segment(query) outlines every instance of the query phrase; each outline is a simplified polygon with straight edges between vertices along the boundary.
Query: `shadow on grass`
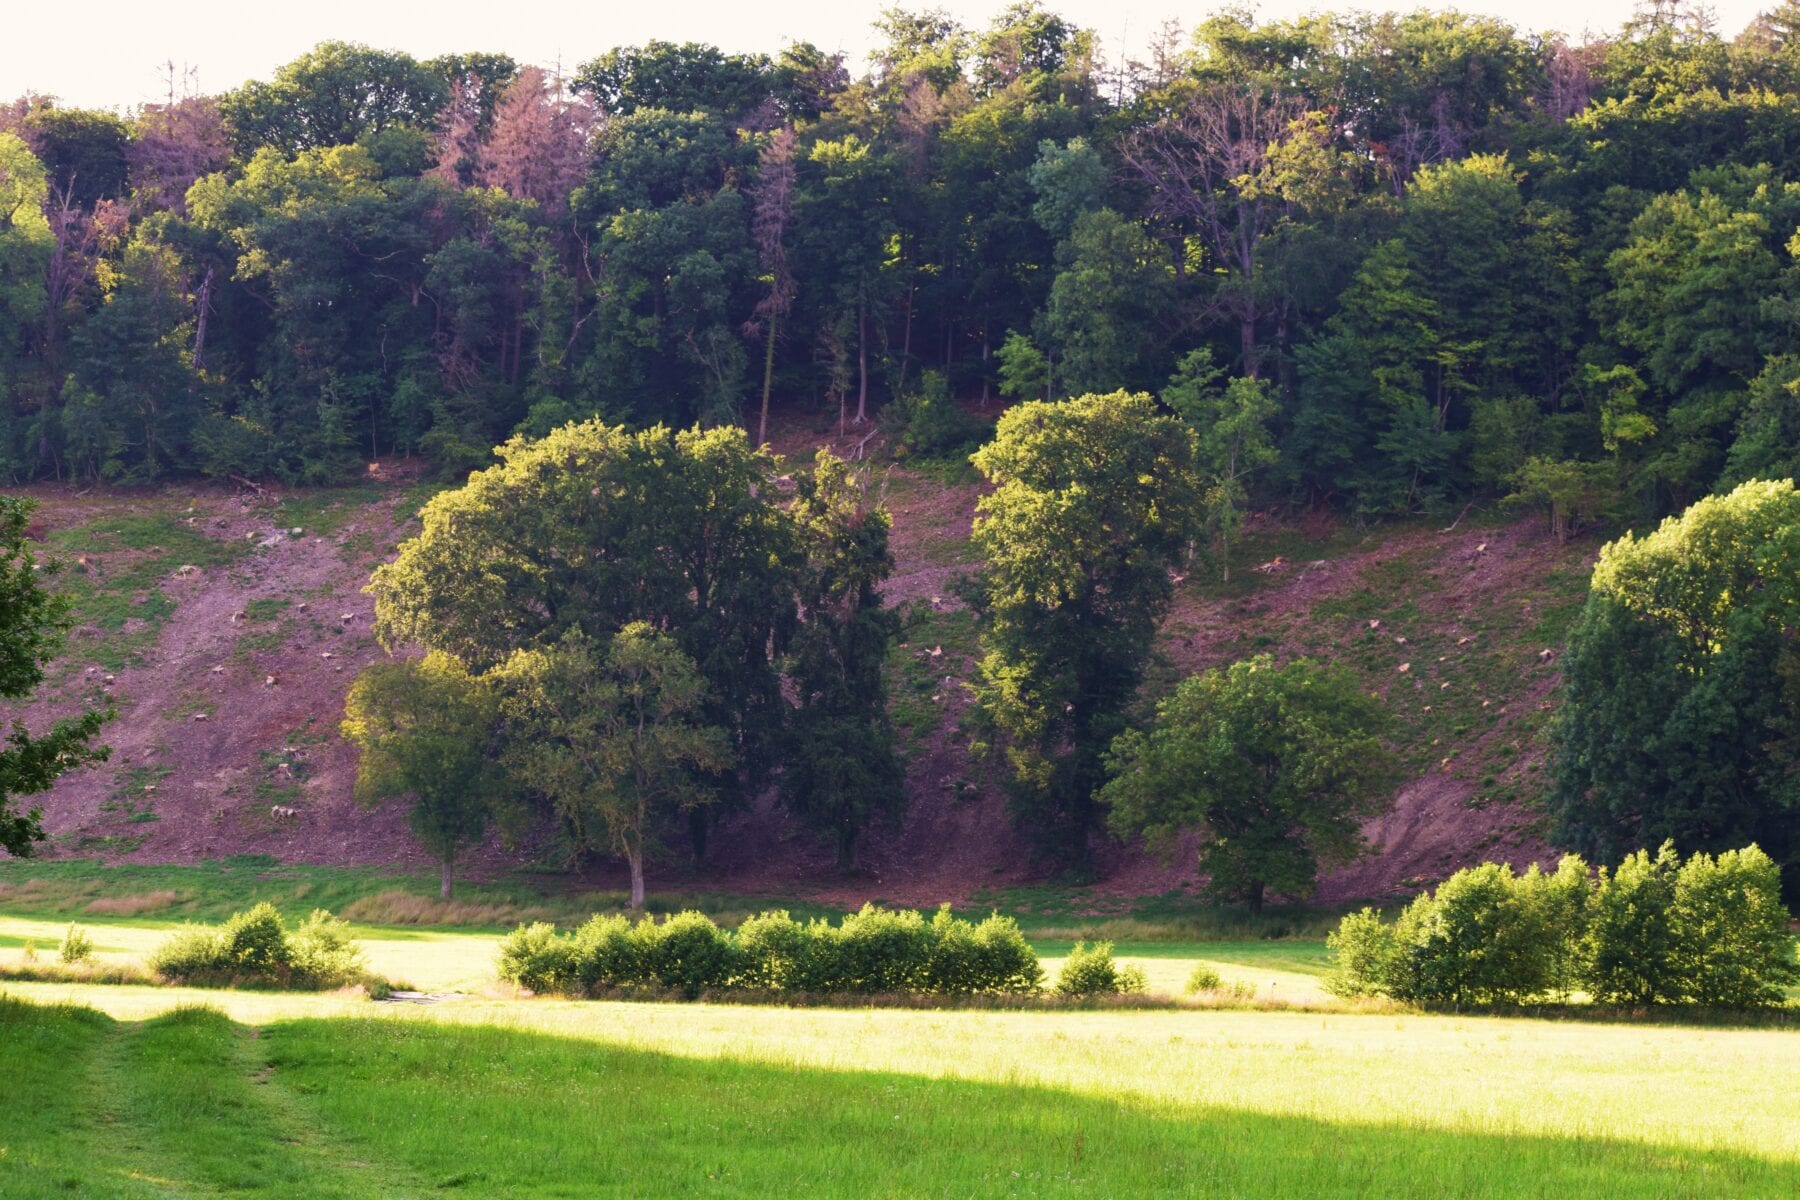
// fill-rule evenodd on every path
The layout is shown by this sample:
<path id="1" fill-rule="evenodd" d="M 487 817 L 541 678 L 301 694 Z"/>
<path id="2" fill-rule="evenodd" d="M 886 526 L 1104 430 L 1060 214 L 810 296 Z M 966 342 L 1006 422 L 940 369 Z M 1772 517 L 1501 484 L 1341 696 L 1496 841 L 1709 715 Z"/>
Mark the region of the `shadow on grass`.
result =
<path id="1" fill-rule="evenodd" d="M 1391 1125 L 1370 1125 L 1093 1097 L 1049 1088 L 675 1056 L 505 1028 L 384 1020 L 302 1020 L 252 1032 L 204 1009 L 179 1012 L 139 1025 L 122 1025 L 85 1010 L 33 1008 L 0 1001 L 0 1144 L 0 1195 L 136 1195 L 397 1196 L 461 1187 L 470 1196 L 573 1197 L 689 1194 L 843 1196 L 1179 1195 L 1264 1197 L 1793 1196 L 1800 1187 L 1800 1165 L 1738 1154 L 1584 1137 L 1504 1136 Z M 1321 1100 L 1354 1114 L 1354 1095 Z"/>

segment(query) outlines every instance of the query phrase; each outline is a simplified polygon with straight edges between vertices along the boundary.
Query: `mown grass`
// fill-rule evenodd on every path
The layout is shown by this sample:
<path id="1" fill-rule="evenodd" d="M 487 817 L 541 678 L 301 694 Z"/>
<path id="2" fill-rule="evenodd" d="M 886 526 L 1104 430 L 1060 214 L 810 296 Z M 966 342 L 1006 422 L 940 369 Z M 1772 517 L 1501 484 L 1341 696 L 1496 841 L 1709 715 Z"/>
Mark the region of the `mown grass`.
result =
<path id="1" fill-rule="evenodd" d="M 1800 1121 L 1800 1039 L 1782 1033 L 1567 1026 L 1544 1022 L 1255 1013 L 939 1013 L 595 1004 L 464 1005 L 366 1015 L 331 996 L 309 1001 L 316 1016 L 296 1017 L 293 998 L 231 996 L 234 1014 L 168 1006 L 124 1020 L 81 1009 L 0 1003 L 0 1195 L 24 1198 L 226 1195 L 400 1198 L 457 1189 L 474 1196 L 567 1197 L 711 1194 L 741 1196 L 1776 1197 L 1800 1190 L 1793 1130 Z"/>

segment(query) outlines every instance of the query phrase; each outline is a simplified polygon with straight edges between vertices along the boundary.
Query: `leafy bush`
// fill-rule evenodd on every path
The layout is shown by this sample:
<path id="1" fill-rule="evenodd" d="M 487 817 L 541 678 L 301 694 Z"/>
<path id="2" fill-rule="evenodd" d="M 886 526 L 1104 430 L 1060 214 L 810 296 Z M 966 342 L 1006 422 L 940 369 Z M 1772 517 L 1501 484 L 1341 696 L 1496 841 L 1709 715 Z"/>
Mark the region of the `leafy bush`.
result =
<path id="1" fill-rule="evenodd" d="M 575 976 L 575 956 L 573 942 L 558 934 L 554 925 L 546 922 L 522 924 L 501 940 L 499 951 L 498 973 L 501 979 L 539 994 L 566 988 Z"/>
<path id="2" fill-rule="evenodd" d="M 189 924 L 176 932 L 149 956 L 148 965 L 153 972 L 169 980 L 177 982 L 195 982 L 224 975 L 229 966 L 220 930 Z"/>
<path id="3" fill-rule="evenodd" d="M 1431 1006 L 1514 1004 L 1585 990 L 1596 1003 L 1635 1005 L 1684 1003 L 1744 1009 L 1783 1002 L 1783 988 L 1800 979 L 1788 914 L 1780 902 L 1780 867 L 1755 846 L 1717 856 L 1697 852 L 1683 864 L 1667 842 L 1653 856 L 1640 850 L 1591 881 L 1585 862 L 1570 855 L 1549 875 L 1533 867 L 1517 877 L 1503 864 L 1484 864 L 1452 874 L 1433 894 L 1417 897 L 1391 926 L 1372 908 L 1346 916 L 1327 940 L 1335 962 L 1326 987 L 1339 996 L 1383 995 Z"/>
<path id="4" fill-rule="evenodd" d="M 1039 961 L 1013 919 L 994 914 L 976 926 L 952 915 L 948 905 L 943 905 L 926 928 L 929 945 L 919 984 L 920 990 L 939 995 L 968 995 L 980 993 L 1027 994 L 1041 989 L 1043 972 Z"/>
<path id="5" fill-rule="evenodd" d="M 1045 974 L 1038 957 L 1013 918 L 991 914 L 975 928 L 975 939 L 980 959 L 983 986 L 979 990 L 1013 994 L 1031 994 L 1042 989 Z"/>
<path id="6" fill-rule="evenodd" d="M 1201 992 L 1222 990 L 1224 986 L 1223 980 L 1216 970 L 1204 963 L 1197 963 L 1191 973 L 1185 987 L 1186 993 L 1193 994 Z"/>
<path id="7" fill-rule="evenodd" d="M 810 949 L 799 975 L 800 990 L 820 994 L 847 993 L 878 994 L 919 990 L 929 953 L 928 934 L 924 919 L 915 911 L 889 911 L 867 903 L 858 912 L 846 915 L 835 929 L 822 921 L 809 926 Z"/>
<path id="8" fill-rule="evenodd" d="M 1395 927 L 1384 921 L 1376 909 L 1366 907 L 1343 918 L 1337 930 L 1328 935 L 1326 941 L 1332 957 L 1333 967 L 1325 982 L 1326 989 L 1335 995 L 1347 998 L 1397 994 L 1401 956 Z"/>
<path id="9" fill-rule="evenodd" d="M 279 912 L 271 903 L 265 901 L 229 918 L 222 930 L 223 950 L 229 964 L 250 975 L 267 975 L 282 971 L 291 966 L 291 957 L 283 922 Z"/>
<path id="10" fill-rule="evenodd" d="M 674 915 L 660 925 L 646 918 L 636 926 L 633 935 L 647 978 L 665 987 L 678 989 L 690 1000 L 704 991 L 726 987 L 738 972 L 738 954 L 731 937 L 703 913 L 688 911 Z"/>
<path id="11" fill-rule="evenodd" d="M 572 946 L 573 964 L 572 981 L 586 992 L 624 987 L 643 982 L 646 974 L 641 946 L 628 919 L 620 915 L 604 916 L 595 915 L 575 932 Z"/>
<path id="12" fill-rule="evenodd" d="M 1390 978 L 1396 996 L 1431 1006 L 1518 1004 L 1567 990 L 1574 920 L 1581 907 L 1570 887 L 1586 890 L 1586 866 L 1576 857 L 1565 858 L 1556 876 L 1546 877 L 1534 866 L 1523 876 L 1515 876 L 1509 865 L 1486 863 L 1454 873 L 1430 896 L 1417 897 L 1398 921 L 1395 934 L 1399 952 L 1396 975 Z"/>
<path id="13" fill-rule="evenodd" d="M 1055 986 L 1056 993 L 1066 997 L 1083 997 L 1144 991 L 1145 983 L 1142 971 L 1135 968 L 1120 969 L 1114 962 L 1112 942 L 1096 942 L 1090 947 L 1077 941 L 1065 962 Z"/>
<path id="14" fill-rule="evenodd" d="M 798 969 L 808 952 L 811 935 L 810 927 L 798 924 L 784 909 L 757 915 L 744 921 L 735 933 L 739 956 L 740 982 L 749 988 L 780 989 L 792 986 Z"/>
<path id="15" fill-rule="evenodd" d="M 899 448 L 903 453 L 924 457 L 944 457 L 972 449 L 982 441 L 986 430 L 983 423 L 958 408 L 951 396 L 947 380 L 941 372 L 927 371 L 922 374 L 917 390 L 901 396 L 893 407 L 893 417 L 898 429 Z"/>
<path id="16" fill-rule="evenodd" d="M 835 926 L 823 919 L 800 925 L 785 910 L 764 913 L 746 920 L 734 934 L 722 930 L 703 914 L 685 911 L 659 925 L 648 917 L 634 924 L 622 916 L 595 916 L 572 935 L 560 935 L 548 924 L 521 926 L 501 942 L 499 976 L 537 991 L 585 991 L 648 986 L 677 989 L 687 996 L 734 987 L 779 990 L 817 995 L 905 993 L 952 995 L 1034 993 L 1042 986 L 1042 966 L 1013 920 L 995 915 L 976 925 L 952 915 L 946 905 L 928 922 L 913 911 L 889 911 L 867 905 Z"/>
<path id="17" fill-rule="evenodd" d="M 1605 1004 L 1651 1004 L 1671 1002 L 1680 998 L 1674 970 L 1675 940 L 1672 918 L 1677 857 L 1672 844 L 1665 842 L 1654 859 L 1641 850 L 1626 858 L 1610 876 L 1603 867 L 1591 902 L 1583 948 L 1581 982 L 1594 1001 Z"/>
<path id="18" fill-rule="evenodd" d="M 1683 999 L 1706 1006 L 1742 1008 L 1782 1004 L 1784 986 L 1800 981 L 1800 969 L 1786 911 L 1780 900 L 1781 879 L 1779 866 L 1755 845 L 1715 857 L 1699 852 L 1689 859 L 1676 875 L 1671 916 L 1675 935 L 1673 965 Z"/>
<path id="19" fill-rule="evenodd" d="M 274 906 L 265 902 L 232 916 L 220 929 L 186 925 L 154 951 L 147 962 L 153 972 L 170 981 L 204 985 L 262 984 L 320 989 L 340 987 L 367 980 L 364 954 L 351 938 L 348 924 L 324 910 L 316 910 L 291 934 Z"/>
<path id="20" fill-rule="evenodd" d="M 313 911 L 288 939 L 286 951 L 296 981 L 316 988 L 333 988 L 347 986 L 366 976 L 367 966 L 363 950 L 352 940 L 348 922 L 334 917 L 330 912 L 321 909 Z"/>
<path id="21" fill-rule="evenodd" d="M 59 954 L 61 962 L 68 965 L 73 965 L 90 960 L 94 953 L 94 945 L 90 936 L 83 930 L 71 923 L 59 947 Z"/>

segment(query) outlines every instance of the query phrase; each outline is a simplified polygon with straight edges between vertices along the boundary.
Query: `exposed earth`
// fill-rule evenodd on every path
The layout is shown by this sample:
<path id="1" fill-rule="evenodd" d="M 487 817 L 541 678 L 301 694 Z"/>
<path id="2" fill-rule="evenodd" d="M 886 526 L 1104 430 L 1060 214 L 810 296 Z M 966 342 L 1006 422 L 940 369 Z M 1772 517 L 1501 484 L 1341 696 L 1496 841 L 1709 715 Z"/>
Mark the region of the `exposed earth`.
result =
<path id="1" fill-rule="evenodd" d="M 353 800 L 354 754 L 336 733 L 345 691 L 358 670 L 384 655 L 371 633 L 372 601 L 360 591 L 371 569 L 416 527 L 416 509 L 433 491 L 402 464 L 379 464 L 361 485 L 320 491 L 185 483 L 151 490 L 32 486 L 41 551 L 65 562 L 58 584 L 76 593 L 80 623 L 40 700 L 22 715 L 33 725 L 80 702 L 112 702 L 119 716 L 106 730 L 110 761 L 64 778 L 41 802 L 55 853 L 144 862 L 185 862 L 255 853 L 295 862 L 431 867 L 409 836 L 397 804 L 370 811 Z M 1331 903 L 1404 894 L 1484 857 L 1522 863 L 1550 856 L 1533 802 L 1541 788 L 1542 732 L 1556 680 L 1556 651 L 1584 588 L 1593 542 L 1556 543 L 1536 518 L 1499 520 L 1476 511 L 1447 528 L 1413 522 L 1355 529 L 1330 516 L 1253 515 L 1227 584 L 1197 561 L 1166 624 L 1152 692 L 1187 673 L 1258 653 L 1346 662 L 1391 706 L 1410 773 L 1390 812 L 1366 827 L 1374 853 L 1325 877 L 1318 898 Z M 894 711 L 908 754 L 910 805 L 898 827 L 873 831 L 855 877 L 837 876 L 829 850 L 765 801 L 760 812 L 729 818 L 700 866 L 674 854 L 654 870 L 654 885 L 924 904 L 1042 880 L 1024 839 L 1012 828 L 996 766 L 967 754 L 965 682 L 975 667 L 975 622 L 951 595 L 950 582 L 970 564 L 967 537 L 980 486 L 968 472 L 937 463 L 915 470 L 885 459 L 884 437 L 787 426 L 774 444 L 798 466 L 820 442 L 864 456 L 893 513 L 897 568 L 887 595 L 910 614 L 889 669 Z M 1097 892 L 1141 897 L 1197 886 L 1191 852 L 1165 863 L 1131 847 L 1103 849 Z M 464 869 L 496 872 L 546 848 L 489 844 Z"/>

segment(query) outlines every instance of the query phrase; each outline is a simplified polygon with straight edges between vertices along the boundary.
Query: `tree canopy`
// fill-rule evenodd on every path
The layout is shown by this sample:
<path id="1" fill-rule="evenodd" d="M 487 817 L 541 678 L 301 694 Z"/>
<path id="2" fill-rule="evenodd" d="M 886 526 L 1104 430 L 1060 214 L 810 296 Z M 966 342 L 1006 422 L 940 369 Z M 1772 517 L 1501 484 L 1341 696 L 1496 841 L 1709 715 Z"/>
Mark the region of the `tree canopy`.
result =
<path id="1" fill-rule="evenodd" d="M 1628 534 L 1603 548 L 1563 665 L 1563 699 L 1555 728 L 1555 784 L 1549 800 L 1558 839 L 1592 854 L 1614 856 L 1667 839 L 1686 852 L 1728 850 L 1756 841 L 1783 867 L 1791 893 L 1800 845 L 1793 832 L 1800 801 L 1794 756 L 1800 749 L 1800 664 L 1792 644 L 1800 618 L 1800 496 L 1791 480 L 1746 483 L 1725 495 L 1705 498 L 1643 537 Z"/>
<path id="2" fill-rule="evenodd" d="M 1158 707 L 1148 731 L 1129 730 L 1113 742 L 1106 761 L 1112 777 L 1099 792 L 1111 829 L 1122 835 L 1138 834 L 1166 849 L 1184 832 L 1202 835 L 1199 865 L 1213 895 L 1222 900 L 1246 900 L 1256 913 L 1270 890 L 1295 899 L 1310 896 L 1321 868 L 1351 860 L 1364 849 L 1360 823 L 1390 799 L 1397 776 L 1397 759 L 1381 740 L 1388 721 L 1379 702 L 1362 692 L 1351 674 L 1302 660 L 1279 666 L 1266 655 L 1186 679 Z"/>

